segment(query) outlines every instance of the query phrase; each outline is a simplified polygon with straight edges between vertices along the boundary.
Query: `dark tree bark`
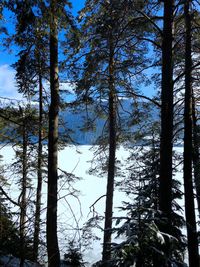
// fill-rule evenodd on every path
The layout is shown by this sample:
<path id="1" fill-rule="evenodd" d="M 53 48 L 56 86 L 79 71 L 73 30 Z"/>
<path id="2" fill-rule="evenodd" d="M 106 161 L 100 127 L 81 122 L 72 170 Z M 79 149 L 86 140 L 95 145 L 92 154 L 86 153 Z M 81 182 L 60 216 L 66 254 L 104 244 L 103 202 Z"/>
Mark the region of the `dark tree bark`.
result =
<path id="1" fill-rule="evenodd" d="M 170 233 L 171 218 L 172 204 L 172 160 L 173 138 L 173 55 L 172 51 L 173 41 L 173 19 L 174 1 L 170 0 L 171 1 L 164 1 L 164 19 L 162 49 L 162 79 L 161 102 L 162 100 L 161 109 L 161 132 L 160 155 L 160 172 L 159 201 L 159 208 L 162 212 L 167 218 L 168 222 L 162 230 L 167 233 Z"/>
<path id="2" fill-rule="evenodd" d="M 105 267 L 110 266 L 109 261 L 111 258 L 111 242 L 112 226 L 113 204 L 114 183 L 115 171 L 115 165 L 116 143 L 116 95 L 114 81 L 114 49 L 113 42 L 112 29 L 111 28 L 109 39 L 109 51 L 110 55 L 109 60 L 109 147 L 108 170 L 107 184 L 106 201 L 105 219 L 104 230 L 103 249 L 102 258 L 103 266 Z"/>
<path id="3" fill-rule="evenodd" d="M 27 135 L 26 122 L 25 118 L 22 112 L 23 120 L 23 124 L 22 128 L 23 134 L 23 141 L 22 160 L 22 183 L 21 181 L 22 187 L 21 197 L 20 206 L 21 209 L 20 214 L 20 267 L 22 267 L 24 266 L 25 256 L 25 232 L 26 216 L 27 202 L 26 198 L 27 188 L 27 150 L 28 142 Z"/>
<path id="4" fill-rule="evenodd" d="M 42 148 L 43 150 L 42 141 L 42 136 L 43 116 L 43 92 L 42 77 L 40 73 L 39 78 L 39 123 L 38 128 L 39 126 L 38 139 L 38 155 L 37 174 L 38 179 L 37 181 L 37 185 L 36 204 L 35 218 L 34 233 L 33 252 L 33 260 L 37 263 L 38 255 L 39 242 L 40 224 L 41 204 L 42 184 Z"/>
<path id="5" fill-rule="evenodd" d="M 56 9 L 57 1 L 53 0 L 50 3 L 50 15 L 51 19 L 50 24 L 50 80 L 51 98 L 51 102 L 49 112 L 49 124 L 48 147 L 48 189 L 47 212 L 47 241 L 48 263 L 48 267 L 60 267 L 60 256 L 58 244 L 57 231 L 57 195 L 58 173 L 57 169 L 58 153 L 58 124 L 59 102 L 59 89 L 58 66 L 58 23 L 56 13 Z"/>
<path id="6" fill-rule="evenodd" d="M 186 31 L 185 38 L 185 97 L 184 120 L 184 166 L 183 170 L 184 180 L 185 202 L 185 210 L 187 231 L 188 245 L 189 267 L 194 267 L 199 266 L 198 247 L 197 233 L 196 226 L 195 212 L 194 199 L 193 187 L 192 170 L 192 155 L 193 157 L 192 151 L 193 147 L 192 142 L 192 129 L 193 125 L 192 120 L 192 84 L 191 75 L 192 69 L 191 46 L 191 24 L 190 5 L 190 1 L 185 0 L 184 8 L 185 26 Z"/>
<path id="7" fill-rule="evenodd" d="M 196 112 L 196 108 L 194 94 L 193 92 L 192 103 L 192 110 L 193 128 L 193 164 L 194 174 L 194 178 L 196 193 L 197 202 L 198 208 L 198 212 L 200 218 L 200 157 L 199 153 L 200 141 L 198 130 Z"/>
<path id="8" fill-rule="evenodd" d="M 160 164 L 159 187 L 159 209 L 161 212 L 161 218 L 165 218 L 165 220 L 160 221 L 158 226 L 161 231 L 168 234 L 171 234 L 171 225 L 172 203 L 172 173 L 173 165 L 172 167 L 173 145 L 173 22 L 174 0 L 170 0 L 168 1 L 164 1 L 164 14 L 162 44 L 162 72 L 161 95 L 161 124 L 160 147 Z M 162 259 L 155 262 L 156 266 L 164 267 L 168 266 L 167 260 L 170 256 L 171 251 L 170 249 L 169 240 L 166 238 L 163 248 L 166 257 Z"/>

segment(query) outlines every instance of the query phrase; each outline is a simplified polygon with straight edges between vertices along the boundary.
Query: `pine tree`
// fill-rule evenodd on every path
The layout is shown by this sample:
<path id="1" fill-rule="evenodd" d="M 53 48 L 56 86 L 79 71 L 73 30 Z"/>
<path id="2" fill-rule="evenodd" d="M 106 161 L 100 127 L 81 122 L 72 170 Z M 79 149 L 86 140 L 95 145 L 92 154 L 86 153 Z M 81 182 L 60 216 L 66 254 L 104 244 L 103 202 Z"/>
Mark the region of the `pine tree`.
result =
<path id="1" fill-rule="evenodd" d="M 30 0 L 25 2 L 17 2 L 15 11 L 17 19 L 15 42 L 17 45 L 23 48 L 19 54 L 20 57 L 18 61 L 14 66 L 18 72 L 16 76 L 19 89 L 28 99 L 35 97 L 37 86 L 39 89 L 39 113 L 38 148 L 38 167 L 37 165 L 38 180 L 36 200 L 35 227 L 34 238 L 34 249 L 33 254 L 35 262 L 38 256 L 40 221 L 41 200 L 42 180 L 42 142 L 43 116 L 43 80 L 48 79 L 49 69 L 50 68 L 51 102 L 49 114 L 52 118 L 49 118 L 49 148 L 53 146 L 53 149 L 49 149 L 49 171 L 49 189 L 54 191 L 54 194 L 49 193 L 48 203 L 55 198 L 57 198 L 57 189 L 50 182 L 57 183 L 57 156 L 54 157 L 54 153 L 57 149 L 58 139 L 58 118 L 59 98 L 58 75 L 57 69 L 58 65 L 58 41 L 56 41 L 56 36 L 58 33 L 58 27 L 66 25 L 69 21 L 69 14 L 65 11 L 65 6 L 70 4 L 66 1 L 61 1 L 59 5 L 53 0 L 49 7 L 41 1 L 35 2 Z M 57 226 L 49 222 L 52 218 L 56 224 L 57 217 L 55 212 L 54 214 L 54 206 L 52 206 L 47 209 L 48 216 L 47 223 L 47 240 L 53 236 L 57 235 L 56 230 Z M 50 241 L 48 244 L 48 251 L 55 244 L 56 249 L 58 252 L 58 245 L 54 242 Z M 50 27 L 50 47 L 48 50 L 48 36 L 47 34 Z M 56 255 L 51 251 L 49 257 L 53 263 L 52 255 Z M 54 231 L 48 231 L 49 227 L 53 227 Z M 53 216 L 49 215 L 50 211 L 53 211 Z M 50 52 L 50 66 L 48 60 Z M 54 177 L 54 182 L 50 177 Z M 57 199 L 54 205 L 57 205 Z M 23 43 L 26 38 L 27 42 Z M 43 23 L 45 19 L 47 22 Z M 54 173 L 52 170 L 54 167 Z"/>
<path id="2" fill-rule="evenodd" d="M 162 243 L 164 239 L 156 224 L 156 215 L 158 207 L 158 185 L 159 163 L 159 149 L 158 142 L 155 137 L 155 133 L 152 128 L 152 140 L 147 148 L 138 148 L 133 149 L 134 158 L 131 157 L 132 166 L 130 176 L 126 181 L 121 183 L 122 189 L 128 196 L 131 196 L 135 199 L 131 202 L 123 202 L 122 210 L 127 212 L 127 215 L 117 219 L 117 224 L 123 222 L 118 231 L 118 236 L 125 234 L 127 239 L 119 245 L 113 246 L 114 254 L 113 258 L 114 266 L 129 266 L 134 263 L 137 267 L 144 266 L 156 266 L 156 261 L 162 256 Z"/>
<path id="3" fill-rule="evenodd" d="M 200 139 L 200 135 L 199 126 L 197 122 L 198 121 L 196 103 L 194 93 L 193 91 L 192 102 L 192 112 L 193 130 L 193 159 L 194 177 L 194 181 L 195 185 L 197 202 L 198 208 L 198 213 L 200 217 L 200 154 L 199 149 L 200 151 L 200 145 L 199 141 Z"/>
<path id="4" fill-rule="evenodd" d="M 5 170 L 3 166 L 1 166 L 0 175 L 1 196 L 0 201 L 0 255 L 8 255 L 10 254 L 16 257 L 21 258 L 21 244 L 20 246 L 21 239 L 22 229 L 22 225 L 16 223 L 16 218 L 17 217 L 13 216 L 17 214 L 12 211 L 11 205 L 15 205 L 15 209 L 17 207 L 21 208 L 21 202 L 17 203 L 12 199 L 9 196 L 6 192 L 7 187 L 9 187 L 9 183 L 6 177 Z M 23 254 L 26 259 L 32 259 L 32 251 L 33 247 L 31 245 L 32 240 L 27 236 L 23 234 L 23 245 L 24 249 Z M 18 156 L 18 162 L 14 165 L 21 167 L 20 160 Z M 20 217 L 22 217 L 22 213 L 20 211 Z M 25 227 L 22 231 L 26 232 Z M 17 167 L 17 172 L 19 170 Z M 16 246 L 17 243 L 19 246 Z M 15 169 L 12 171 L 16 170 L 16 167 Z M 20 174 L 22 173 L 17 173 Z M 26 223 L 27 226 L 27 222 Z"/>
<path id="5" fill-rule="evenodd" d="M 84 267 L 85 265 L 85 263 L 83 261 L 82 254 L 79 248 L 75 245 L 73 241 L 69 242 L 67 250 L 68 251 L 64 254 L 64 258 L 63 263 L 72 267 L 74 266 L 79 267 Z"/>
<path id="6" fill-rule="evenodd" d="M 166 233 L 170 233 L 171 216 L 172 204 L 172 156 L 173 134 L 173 53 L 172 49 L 173 43 L 173 23 L 174 1 L 164 1 L 164 18 L 162 46 L 162 79 L 161 98 L 162 102 L 161 111 L 161 133 L 160 156 L 160 193 L 159 202 L 160 210 L 167 216 L 168 222 L 165 229 Z"/>
<path id="7" fill-rule="evenodd" d="M 31 139 L 34 135 L 34 130 L 35 130 L 33 126 L 35 122 L 33 119 L 34 117 L 34 110 L 29 107 L 31 106 L 21 107 L 20 105 L 19 110 L 11 107 L 7 110 L 7 114 L 9 112 L 11 118 L 14 117 L 16 121 L 15 127 L 13 129 L 11 125 L 7 134 L 12 136 L 12 140 L 15 145 L 16 159 L 10 167 L 10 169 L 13 173 L 18 179 L 17 183 L 19 186 L 20 193 L 18 199 L 18 203 L 14 202 L 9 198 L 11 202 L 19 207 L 19 248 L 20 266 L 24 266 L 24 262 L 26 258 L 32 259 L 29 248 L 27 251 L 28 242 L 33 241 L 28 238 L 27 234 L 30 230 L 28 226 L 30 222 L 29 219 L 29 214 L 31 207 L 31 203 L 32 201 L 30 197 L 31 188 L 32 166 L 32 154 Z M 31 253 L 32 255 L 32 248 Z"/>
<path id="8" fill-rule="evenodd" d="M 118 96 L 127 94 L 123 92 L 131 91 L 134 92 L 132 82 L 130 77 L 134 76 L 134 71 L 144 68 L 144 53 L 146 49 L 142 42 L 136 41 L 144 32 L 143 28 L 136 33 L 136 28 L 132 25 L 139 25 L 140 21 L 135 19 L 136 13 L 133 7 L 143 7 L 143 2 L 134 5 L 133 3 L 125 3 L 122 1 L 87 1 L 85 8 L 80 12 L 80 17 L 83 17 L 82 25 L 82 39 L 81 43 L 82 49 L 82 53 L 86 51 L 85 59 L 84 67 L 80 80 L 77 86 L 78 99 L 85 103 L 86 107 L 91 104 L 95 105 L 98 112 L 102 110 L 108 120 L 107 127 L 108 136 L 106 141 L 108 145 L 108 157 L 106 161 L 107 167 L 107 180 L 106 203 L 103 250 L 103 265 L 107 266 L 111 257 L 111 249 L 112 217 L 114 182 L 116 163 L 115 155 L 118 135 L 119 135 L 118 109 L 120 102 Z M 81 57 L 79 52 L 78 57 Z"/>
<path id="9" fill-rule="evenodd" d="M 192 130 L 193 126 L 192 119 L 192 79 L 191 81 L 192 75 L 192 68 L 191 45 L 191 18 L 190 9 L 191 1 L 186 0 L 184 4 L 185 28 L 185 97 L 184 120 L 184 156 L 183 171 L 184 181 L 185 203 L 185 210 L 187 230 L 188 243 L 189 261 L 189 266 L 191 267 L 199 265 L 198 242 L 197 238 L 197 234 L 195 214 L 194 198 L 193 185 L 192 162 L 192 151 L 193 147 L 192 142 Z"/>
<path id="10" fill-rule="evenodd" d="M 42 147 L 42 130 L 44 126 L 43 123 L 43 101 L 44 103 L 43 94 L 43 79 L 47 78 L 48 72 L 48 52 L 46 48 L 47 46 L 47 25 L 42 23 L 43 18 L 37 12 L 37 16 L 33 14 L 32 10 L 34 6 L 30 1 L 25 3 L 21 3 L 17 10 L 12 10 L 17 14 L 17 18 L 15 39 L 15 43 L 20 46 L 21 50 L 19 54 L 19 60 L 13 65 L 16 70 L 16 76 L 17 84 L 19 92 L 29 99 L 35 98 L 37 93 L 37 87 L 38 89 L 39 98 L 38 139 L 38 151 L 37 153 L 38 163 L 36 167 L 38 179 L 36 200 L 36 204 L 34 234 L 34 244 L 33 257 L 34 261 L 37 261 L 38 255 L 40 225 L 41 196 L 42 186 L 42 160 L 43 156 Z M 28 14 L 31 14 L 32 19 L 28 20 L 30 22 L 23 26 L 24 20 L 24 16 L 31 16 Z M 23 41 L 26 37 L 26 42 Z"/>
<path id="11" fill-rule="evenodd" d="M 9 208 L 7 203 L 6 198 L 3 194 L 1 194 L 0 201 L 0 254 L 6 254 L 11 253 L 16 256 L 16 250 L 15 250 L 13 245 L 15 242 L 19 243 L 19 236 L 14 224 L 12 220 L 12 214 Z M 5 189 L 7 184 L 7 183 L 6 179 L 4 175 L 5 171 L 3 166 L 1 164 L 0 166 L 0 186 Z M 2 156 L 0 156 L 0 163 L 2 160 Z"/>
<path id="12" fill-rule="evenodd" d="M 43 152 L 43 145 L 42 141 L 43 135 L 42 137 L 43 121 L 43 91 L 42 78 L 40 74 L 39 76 L 39 120 L 38 145 L 38 162 L 37 166 L 38 170 L 37 172 L 38 180 L 37 188 L 36 201 L 35 221 L 34 232 L 34 258 L 33 256 L 34 261 L 37 261 L 38 257 L 39 242 L 40 224 L 41 204 L 42 188 L 43 174 L 42 170 L 43 162 L 42 164 Z"/>
<path id="13" fill-rule="evenodd" d="M 136 266 L 160 266 L 160 262 L 167 262 L 167 264 L 179 264 L 183 267 L 183 256 L 185 249 L 185 241 L 180 229 L 184 224 L 184 220 L 180 214 L 181 208 L 174 199 L 179 199 L 183 196 L 179 188 L 181 183 L 173 179 L 172 184 L 172 212 L 171 237 L 169 241 L 170 245 L 170 254 L 165 254 L 165 247 L 167 236 L 164 232 L 161 232 L 159 228 L 161 224 L 165 224 L 165 219 L 159 219 L 159 177 L 160 169 L 159 146 L 159 138 L 160 124 L 155 120 L 155 116 L 151 117 L 152 107 L 148 106 L 149 110 L 145 110 L 145 120 L 144 137 L 139 137 L 145 140 L 140 140 L 136 146 L 131 149 L 131 154 L 128 160 L 129 165 L 126 168 L 130 170 L 130 175 L 123 181 L 119 185 L 122 191 L 125 192 L 131 201 L 125 201 L 122 210 L 128 213 L 117 219 L 118 236 L 126 234 L 126 239 L 119 244 L 113 245 L 114 254 L 113 257 L 114 266 L 129 266 L 129 264 L 136 264 Z M 141 111 L 139 117 L 141 121 L 139 125 L 144 123 Z M 135 134 L 137 137 L 137 130 Z"/>
<path id="14" fill-rule="evenodd" d="M 58 146 L 58 122 L 59 100 L 59 91 L 58 68 L 58 21 L 56 9 L 56 1 L 52 0 L 50 3 L 50 76 L 51 102 L 49 112 L 49 123 L 48 146 L 48 192 L 47 215 L 47 240 L 48 262 L 48 267 L 54 267 L 52 266 L 58 267 L 60 264 L 60 257 L 58 245 L 57 232 L 57 189 L 58 177 L 57 168 Z"/>
<path id="15" fill-rule="evenodd" d="M 49 122 L 48 145 L 48 189 L 47 212 L 47 243 L 48 261 L 49 267 L 58 267 L 60 264 L 60 257 L 58 244 L 57 231 L 57 204 L 58 198 L 57 194 L 58 188 L 58 165 L 57 167 L 58 159 L 58 129 L 59 107 L 60 102 L 59 87 L 58 52 L 58 35 L 59 27 L 64 25 L 70 26 L 71 21 L 69 13 L 65 11 L 66 6 L 70 6 L 69 2 L 64 0 L 59 2 L 59 6 L 56 0 L 51 0 L 49 9 L 50 23 L 50 95 Z"/>
<path id="16" fill-rule="evenodd" d="M 198 67 L 199 63 L 199 59 L 197 55 L 199 54 L 199 29 L 195 26 L 197 25 L 199 20 L 198 3 L 195 2 L 197 1 L 192 1 L 190 7 L 191 30 L 192 32 L 191 36 L 192 56 L 192 111 L 193 133 L 193 162 L 194 176 L 194 180 L 196 195 L 197 204 L 198 208 L 198 213 L 200 217 L 200 168 L 199 170 L 200 162 L 200 146 L 199 139 L 200 141 L 199 132 L 199 122 L 198 124 L 199 116 L 199 108 L 198 100 L 199 90 L 198 86 L 199 82 L 198 75 L 199 71 Z"/>
<path id="17" fill-rule="evenodd" d="M 160 231 L 170 235 L 173 235 L 171 231 L 172 217 L 172 175 L 173 171 L 172 168 L 173 134 L 173 107 L 174 99 L 173 67 L 174 69 L 173 60 L 173 37 L 175 1 L 164 1 L 163 14 L 163 20 L 162 43 L 162 64 L 161 93 L 161 117 L 160 150 L 160 160 L 159 195 L 159 209 L 162 213 L 161 216 L 165 219 L 165 223 L 160 225 L 159 226 Z M 167 237 L 165 240 L 165 251 L 166 259 L 170 257 L 171 250 L 170 249 L 170 241 Z M 163 263 L 162 259 L 158 266 L 168 266 L 165 258 Z"/>
<path id="18" fill-rule="evenodd" d="M 40 224 L 41 200 L 43 173 L 42 169 L 44 164 L 42 163 L 43 157 L 43 130 L 45 126 L 43 118 L 45 114 L 43 108 L 44 102 L 43 81 L 47 79 L 49 66 L 48 65 L 47 32 L 47 25 L 42 25 L 42 17 L 35 16 L 33 21 L 31 25 L 25 25 L 28 27 L 23 29 L 23 32 L 18 32 L 15 38 L 18 45 L 23 47 L 19 54 L 19 60 L 13 65 L 17 71 L 16 76 L 17 84 L 20 92 L 24 94 L 28 99 L 36 98 L 37 95 L 39 95 L 38 122 L 38 141 L 37 156 L 38 160 L 37 167 L 37 183 L 36 204 L 34 234 L 34 247 L 33 254 L 34 261 L 37 261 L 38 255 L 39 242 Z M 26 43 L 24 43 L 24 35 L 26 35 Z M 19 19 L 18 24 L 20 24 L 21 19 Z M 22 13 L 25 14 L 25 11 Z"/>

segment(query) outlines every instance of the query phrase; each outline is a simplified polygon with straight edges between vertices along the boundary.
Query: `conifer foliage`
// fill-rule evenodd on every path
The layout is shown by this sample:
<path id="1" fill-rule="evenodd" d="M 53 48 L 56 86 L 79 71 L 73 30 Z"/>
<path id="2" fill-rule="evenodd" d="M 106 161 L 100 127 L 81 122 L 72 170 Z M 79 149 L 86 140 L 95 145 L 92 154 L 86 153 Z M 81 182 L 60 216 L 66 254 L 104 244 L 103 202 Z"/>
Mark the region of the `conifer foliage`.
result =
<path id="1" fill-rule="evenodd" d="M 19 259 L 19 267 L 24 267 L 27 259 L 39 264 L 42 258 L 47 259 L 49 267 L 72 266 L 86 266 L 85 256 L 89 252 L 89 247 L 82 249 L 83 242 L 82 231 L 87 239 L 94 237 L 91 230 L 101 230 L 102 254 L 92 266 L 107 267 L 111 266 L 162 267 L 182 266 L 199 267 L 198 217 L 200 209 L 200 183 L 199 84 L 199 38 L 200 4 L 198 0 L 165 0 L 161 1 L 147 0 L 85 0 L 78 13 L 73 9 L 79 1 L 55 0 L 3 0 L 0 4 L 0 37 L 2 41 L 0 48 L 15 52 L 16 59 L 12 66 L 15 70 L 16 88 L 22 99 L 13 99 L 0 93 L 0 145 L 5 149 L 6 145 L 11 145 L 15 153 L 15 158 L 6 171 L 4 166 L 0 166 L 0 266 L 2 257 L 11 254 Z M 76 177 L 75 170 L 68 174 L 68 159 L 71 155 L 66 155 L 65 166 L 67 170 L 60 168 L 59 150 L 71 145 L 77 145 L 80 140 L 73 140 L 67 127 L 78 116 L 78 128 L 72 127 L 74 132 L 99 136 L 94 142 L 95 148 L 94 159 L 89 172 L 106 180 L 105 192 L 90 207 L 94 216 L 81 226 L 82 221 L 77 219 L 75 209 L 68 200 L 72 197 L 82 204 L 72 183 Z M 68 230 L 68 215 L 61 224 L 58 210 L 63 199 L 74 219 Z M 115 198 L 118 190 L 125 195 L 115 217 Z M 126 160 L 119 160 L 118 153 L 122 146 L 130 153 Z M 105 198 L 104 214 L 97 213 L 94 206 Z M 9 181 L 12 173 L 15 184 Z M 66 252 L 66 240 L 74 240 L 68 243 Z M 196 201 L 198 205 L 198 215 L 195 206 Z M 64 121 L 66 125 L 60 125 Z"/>

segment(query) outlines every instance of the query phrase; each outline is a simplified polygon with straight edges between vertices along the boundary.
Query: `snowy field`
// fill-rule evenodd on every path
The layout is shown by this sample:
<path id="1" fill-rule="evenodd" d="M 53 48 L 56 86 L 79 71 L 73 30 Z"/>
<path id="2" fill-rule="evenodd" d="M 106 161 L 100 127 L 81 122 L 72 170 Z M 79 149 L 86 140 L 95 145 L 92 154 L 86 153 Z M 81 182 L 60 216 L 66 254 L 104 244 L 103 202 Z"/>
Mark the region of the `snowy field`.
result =
<path id="1" fill-rule="evenodd" d="M 72 147 L 68 147 L 59 153 L 59 167 L 70 172 L 71 172 L 82 179 L 74 184 L 75 188 L 80 191 L 79 199 L 72 197 L 67 197 L 63 202 L 63 198 L 59 203 L 59 220 L 65 224 L 60 226 L 67 232 L 65 232 L 67 237 L 69 234 L 69 229 L 74 228 L 82 228 L 83 224 L 90 218 L 94 215 L 99 217 L 104 216 L 105 204 L 105 197 L 101 197 L 106 194 L 106 190 L 107 176 L 96 177 L 87 173 L 93 162 L 93 152 L 91 146 L 80 146 L 76 147 Z M 94 241 L 91 247 L 84 250 L 85 260 L 91 264 L 101 259 L 101 253 L 102 234 L 103 234 L 101 230 L 96 229 L 94 233 L 101 238 L 99 241 Z M 114 216 L 120 215 L 117 207 L 120 207 L 123 200 L 125 200 L 125 195 L 121 192 L 117 191 L 114 195 Z M 117 152 L 117 159 L 121 160 L 122 162 L 128 157 L 129 153 L 125 149 L 121 147 Z M 63 188 L 59 194 L 61 198 L 67 191 Z M 78 235 L 82 232 L 72 231 L 72 235 L 74 234 Z M 100 198 L 101 198 L 94 206 L 94 210 L 91 205 Z M 103 228 L 103 222 L 99 225 Z M 71 208 L 74 210 L 72 214 Z M 63 247 L 64 243 L 60 246 Z M 69 202 L 67 204 L 66 200 Z M 76 220 L 74 219 L 76 216 Z"/>
<path id="2" fill-rule="evenodd" d="M 101 197 L 106 194 L 106 174 L 99 178 L 95 175 L 90 175 L 88 171 L 93 163 L 93 159 L 94 155 L 91 146 L 86 146 L 69 146 L 59 152 L 59 168 L 66 172 L 70 173 L 82 179 L 74 183 L 69 184 L 65 178 L 61 178 L 59 181 L 59 195 L 58 220 L 58 226 L 59 244 L 62 257 L 66 250 L 68 241 L 75 239 L 78 240 L 82 235 L 82 230 L 84 223 L 94 215 L 99 217 L 104 216 L 105 204 L 105 197 Z M 81 247 L 84 254 L 84 260 L 88 262 L 90 267 L 92 263 L 93 263 L 101 259 L 102 246 L 102 238 L 103 234 L 100 228 L 104 226 L 102 221 L 99 229 L 95 229 L 94 233 L 101 239 L 97 240 L 94 240 L 90 247 L 87 243 L 86 247 Z M 17 177 L 8 171 L 7 177 L 8 177 L 10 184 L 10 188 L 9 192 L 11 197 L 17 200 L 19 193 L 18 185 L 16 183 Z M 122 206 L 121 202 L 128 199 L 123 192 L 116 190 L 114 196 L 114 216 L 119 216 L 119 212 L 118 207 Z M 4 156 L 3 163 L 9 165 L 14 158 L 15 154 L 12 148 L 7 146 L 0 149 L 0 154 Z M 120 147 L 117 152 L 117 159 L 123 163 L 129 157 L 129 152 L 124 147 Z M 45 221 L 46 211 L 46 180 L 43 187 L 43 208 L 42 217 Z M 179 147 L 175 150 L 181 153 L 183 149 Z M 116 177 L 117 182 L 122 178 Z M 34 187 L 36 184 L 36 176 L 34 181 Z M 91 205 L 97 201 L 97 202 L 92 208 Z M 181 174 L 179 173 L 179 179 L 181 179 Z M 80 192 L 77 194 L 76 190 Z"/>

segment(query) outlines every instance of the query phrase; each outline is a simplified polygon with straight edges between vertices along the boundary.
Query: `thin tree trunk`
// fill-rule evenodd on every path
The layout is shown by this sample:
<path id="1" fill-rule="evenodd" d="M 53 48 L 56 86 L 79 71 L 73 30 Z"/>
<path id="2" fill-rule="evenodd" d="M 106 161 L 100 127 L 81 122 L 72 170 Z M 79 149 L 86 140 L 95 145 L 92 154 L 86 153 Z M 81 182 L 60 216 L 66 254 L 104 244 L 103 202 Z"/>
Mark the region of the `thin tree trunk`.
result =
<path id="1" fill-rule="evenodd" d="M 109 61 L 109 147 L 108 170 L 107 184 L 106 201 L 105 219 L 104 230 L 104 236 L 103 245 L 102 262 L 104 267 L 110 266 L 109 262 L 111 258 L 111 242 L 112 226 L 113 204 L 114 183 L 115 171 L 115 165 L 116 143 L 116 95 L 114 81 L 114 53 L 113 42 L 112 29 L 111 29 L 109 41 L 110 58 Z"/>
<path id="2" fill-rule="evenodd" d="M 22 165 L 22 189 L 20 205 L 21 209 L 20 216 L 20 267 L 22 267 L 24 266 L 25 256 L 25 232 L 26 214 L 27 204 L 26 200 L 27 186 L 27 145 L 28 140 L 27 139 L 27 135 L 26 122 L 24 116 L 23 118 L 23 138 Z"/>
<path id="3" fill-rule="evenodd" d="M 197 202 L 198 210 L 199 218 L 200 216 L 200 158 L 199 151 L 200 143 L 200 139 L 197 128 L 198 127 L 197 124 L 196 110 L 195 103 L 194 94 L 193 92 L 192 103 L 192 110 L 193 128 L 193 164 L 194 174 L 194 178 L 196 193 Z"/>
<path id="4" fill-rule="evenodd" d="M 192 90 L 191 73 L 192 69 L 191 48 L 191 25 L 190 6 L 189 1 L 186 0 L 184 5 L 185 25 L 186 30 L 185 47 L 185 97 L 184 120 L 184 129 L 185 127 L 184 136 L 184 166 L 183 170 L 184 174 L 184 180 L 185 202 L 185 210 L 187 231 L 188 245 L 189 267 L 195 267 L 199 266 L 198 249 L 198 244 L 197 235 L 195 214 L 194 197 L 193 191 L 192 168 L 192 155 L 193 157 L 192 150 L 193 146 L 192 141 L 192 125 L 193 127 L 192 118 Z"/>
<path id="5" fill-rule="evenodd" d="M 58 124 L 59 102 L 59 89 L 58 66 L 58 24 L 56 14 L 56 7 L 57 1 L 52 0 L 50 4 L 50 15 L 51 19 L 50 26 L 50 78 L 51 98 L 51 102 L 49 112 L 49 124 L 48 147 L 48 189 L 47 212 L 47 241 L 48 263 L 48 267 L 60 267 L 60 256 L 58 244 L 57 229 L 57 201 L 58 173 L 57 169 L 58 153 Z"/>
<path id="6" fill-rule="evenodd" d="M 34 233 L 33 253 L 33 260 L 37 263 L 38 255 L 39 242 L 40 224 L 41 202 L 42 186 L 42 137 L 43 109 L 43 91 L 42 78 L 40 73 L 39 75 L 39 120 L 38 145 L 38 155 L 37 174 L 38 179 L 37 183 L 37 187 L 36 204 L 35 218 Z"/>
<path id="7" fill-rule="evenodd" d="M 172 160 L 173 138 L 173 55 L 172 51 L 173 39 L 173 1 L 164 1 L 164 26 L 163 31 L 162 54 L 162 84 L 161 99 L 162 103 L 161 110 L 161 132 L 160 155 L 160 170 L 159 203 L 159 207 L 163 214 L 167 217 L 168 221 L 164 229 L 162 229 L 165 233 L 170 233 L 171 218 L 172 206 Z"/>

